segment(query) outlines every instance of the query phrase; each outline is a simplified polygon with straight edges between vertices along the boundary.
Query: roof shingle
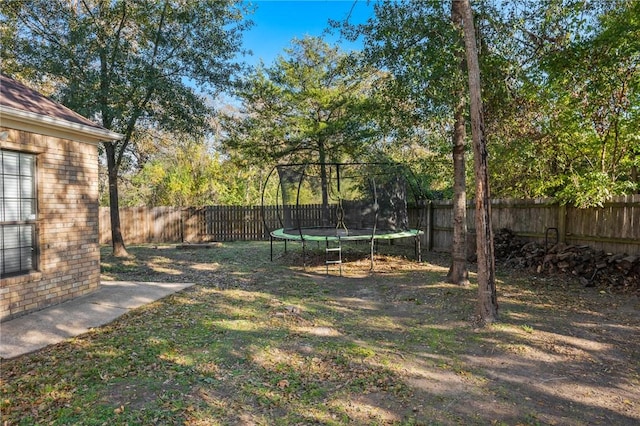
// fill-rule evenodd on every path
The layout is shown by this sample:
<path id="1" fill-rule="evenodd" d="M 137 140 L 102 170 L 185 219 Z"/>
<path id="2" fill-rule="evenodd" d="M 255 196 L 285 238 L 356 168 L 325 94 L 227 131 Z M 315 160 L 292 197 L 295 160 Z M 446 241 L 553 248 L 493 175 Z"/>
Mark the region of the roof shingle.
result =
<path id="1" fill-rule="evenodd" d="M 103 129 L 103 127 L 68 108 L 46 97 L 34 90 L 5 75 L 0 74 L 0 105 L 28 112 L 50 117 L 99 129 Z"/>

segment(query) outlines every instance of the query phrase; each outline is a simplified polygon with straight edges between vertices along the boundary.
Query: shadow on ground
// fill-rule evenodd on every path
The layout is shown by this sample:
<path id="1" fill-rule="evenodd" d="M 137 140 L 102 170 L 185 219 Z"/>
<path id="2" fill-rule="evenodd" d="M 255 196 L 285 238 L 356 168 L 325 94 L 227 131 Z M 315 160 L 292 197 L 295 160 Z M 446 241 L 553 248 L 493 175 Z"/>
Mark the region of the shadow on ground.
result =
<path id="1" fill-rule="evenodd" d="M 491 424 L 634 425 L 640 421 L 640 315 L 637 296 L 608 294 L 560 280 L 517 273 L 501 273 L 498 288 L 501 322 L 479 329 L 469 320 L 474 314 L 476 287 L 463 288 L 443 283 L 448 257 L 431 255 L 419 265 L 409 255 L 390 253 L 376 257 L 376 272 L 369 271 L 367 257 L 343 265 L 343 276 L 327 273 L 322 262 L 310 262 L 306 269 L 293 249 L 269 261 L 269 243 L 228 243 L 216 248 L 184 250 L 132 246 L 128 260 L 103 255 L 103 279 L 196 282 L 196 286 L 132 312 L 113 323 L 78 338 L 2 365 L 2 417 L 11 423 L 93 424 L 103 422 L 150 424 L 394 424 L 417 425 Z"/>

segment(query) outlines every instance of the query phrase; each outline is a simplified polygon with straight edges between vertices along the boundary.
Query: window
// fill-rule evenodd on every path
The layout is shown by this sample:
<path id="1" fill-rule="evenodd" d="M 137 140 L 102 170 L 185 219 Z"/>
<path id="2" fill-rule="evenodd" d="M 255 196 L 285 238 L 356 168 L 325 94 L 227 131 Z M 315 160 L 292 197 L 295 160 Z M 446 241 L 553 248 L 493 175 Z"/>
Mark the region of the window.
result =
<path id="1" fill-rule="evenodd" d="M 36 241 L 36 188 L 35 159 L 34 155 L 10 151 L 0 150 L 0 273 L 2 277 L 27 273 L 36 269 Z"/>

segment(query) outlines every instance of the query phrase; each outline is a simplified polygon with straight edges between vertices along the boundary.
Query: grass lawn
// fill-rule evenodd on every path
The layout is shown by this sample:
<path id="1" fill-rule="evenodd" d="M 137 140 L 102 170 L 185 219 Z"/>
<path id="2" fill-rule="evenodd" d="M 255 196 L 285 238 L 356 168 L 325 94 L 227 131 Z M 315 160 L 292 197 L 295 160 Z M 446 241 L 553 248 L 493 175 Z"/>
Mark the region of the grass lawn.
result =
<path id="1" fill-rule="evenodd" d="M 501 322 L 479 329 L 472 324 L 477 287 L 462 288 L 444 283 L 449 258 L 428 254 L 421 265 L 410 259 L 412 252 L 396 246 L 383 247 L 381 251 L 397 255 L 379 255 L 374 274 L 368 270 L 368 260 L 347 249 L 342 278 L 335 269 L 326 276 L 322 255 L 312 255 L 304 269 L 298 245 L 292 244 L 285 255 L 280 244 L 274 247 L 275 261 L 269 262 L 269 242 L 235 242 L 208 249 L 142 246 L 129 248 L 130 258 L 116 260 L 105 247 L 102 253 L 102 280 L 193 282 L 193 287 L 141 308 L 84 335 L 1 364 L 1 424 L 6 425 L 574 425 L 638 425 L 640 421 L 640 305 L 637 295 L 611 294 L 604 289 L 583 288 L 574 281 L 499 270 L 498 294 Z"/>

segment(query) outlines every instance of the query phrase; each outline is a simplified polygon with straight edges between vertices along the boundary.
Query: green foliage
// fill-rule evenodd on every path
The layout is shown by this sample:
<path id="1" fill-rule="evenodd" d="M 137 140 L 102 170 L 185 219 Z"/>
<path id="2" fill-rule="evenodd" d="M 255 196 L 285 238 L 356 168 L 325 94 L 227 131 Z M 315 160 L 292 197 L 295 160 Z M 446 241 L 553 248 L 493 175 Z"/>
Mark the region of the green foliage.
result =
<path id="1" fill-rule="evenodd" d="M 364 55 L 367 61 L 382 69 L 388 70 L 394 78 L 386 80 L 385 95 L 396 102 L 387 105 L 395 108 L 401 101 L 410 106 L 409 116 L 405 115 L 405 109 L 401 110 L 402 116 L 413 121 L 414 126 L 422 127 L 416 120 L 451 119 L 453 104 L 458 100 L 451 95 L 465 83 L 456 55 L 464 50 L 460 42 L 459 33 L 454 27 L 451 21 L 450 6 L 444 2 L 432 0 L 417 3 L 409 1 L 384 1 L 375 5 L 376 19 L 360 27 L 352 36 L 364 35 Z M 386 108 L 385 113 L 393 112 Z"/>
<path id="2" fill-rule="evenodd" d="M 631 182 L 612 182 L 609 175 L 605 173 L 597 171 L 584 174 L 577 174 L 569 176 L 565 176 L 562 188 L 555 196 L 561 203 L 569 203 L 578 207 L 583 208 L 594 206 L 598 206 L 602 207 L 605 201 L 613 196 L 632 192 L 635 188 Z"/>
<path id="3" fill-rule="evenodd" d="M 277 161 L 332 161 L 380 159 L 412 163 L 412 169 L 434 198 L 452 196 L 451 134 L 454 108 L 466 83 L 457 59 L 462 49 L 459 33 L 451 21 L 451 3 L 435 0 L 417 2 L 387 0 L 374 3 L 375 18 L 360 26 L 333 22 L 349 40 L 364 37 L 363 55 L 346 55 L 318 38 L 297 39 L 271 67 L 259 66 L 237 85 L 242 66 L 232 59 L 241 48 L 240 35 L 249 24 L 242 17 L 250 11 L 244 2 L 212 0 L 193 2 L 122 1 L 89 1 L 77 2 L 26 0 L 3 3 L 0 13 L 0 49 L 3 72 L 25 81 L 106 127 L 125 134 L 125 140 L 105 147 L 108 171 L 120 174 L 123 204 L 259 204 L 266 170 Z M 485 121 L 489 147 L 492 195 L 496 197 L 552 197 L 581 206 L 597 205 L 609 196 L 640 191 L 640 0 L 521 0 L 508 2 L 488 0 L 473 2 L 479 46 Z M 194 144 L 211 136 L 211 97 L 232 86 L 241 101 L 240 110 L 223 113 L 216 140 L 224 140 L 221 154 Z M 269 190 L 267 196 L 275 199 L 275 190 Z"/>
<path id="4" fill-rule="evenodd" d="M 261 205 L 261 184 L 266 177 L 266 173 L 262 168 L 236 164 L 212 151 L 207 144 L 194 141 L 183 141 L 167 152 L 155 156 L 147 162 L 140 171 L 132 174 L 130 178 L 125 180 L 126 184 L 122 204 L 130 206 L 195 206 L 218 205 Z"/>
<path id="5" fill-rule="evenodd" d="M 516 30 L 513 39 L 519 40 L 519 46 L 512 47 L 513 57 L 509 63 L 519 66 L 516 83 L 501 111 L 510 110 L 495 117 L 500 119 L 489 123 L 492 154 L 501 165 L 492 175 L 494 196 L 553 196 L 564 202 L 581 206 L 600 205 L 607 197 L 637 191 L 639 187 L 637 164 L 640 95 L 638 59 L 640 54 L 638 14 L 640 10 L 639 1 L 585 2 L 547 0 L 530 4 L 519 14 L 508 16 Z M 521 60 L 526 56 L 530 59 L 526 63 Z"/>
<path id="6" fill-rule="evenodd" d="M 24 0 L 4 2 L 0 14 L 2 41 L 8 34 L 16 36 L 11 43 L 1 45 L 2 60 L 10 65 L 8 72 L 50 82 L 55 89 L 55 97 L 65 105 L 109 129 L 124 134 L 122 141 L 104 144 L 108 177 L 109 203 L 118 222 L 118 178 L 122 167 L 129 170 L 143 167 L 146 156 L 138 150 L 138 141 L 147 134 L 159 131 L 190 134 L 194 137 L 206 135 L 212 110 L 206 95 L 214 95 L 236 83 L 232 79 L 243 68 L 233 58 L 241 49 L 241 33 L 249 24 L 242 19 L 248 8 L 238 0 L 209 0 L 180 2 L 147 0 L 133 1 L 120 0 L 108 1 L 93 0 L 75 1 Z M 195 191 L 199 183 L 178 183 L 186 175 L 175 175 L 168 186 L 173 192 Z M 114 225 L 113 240 L 114 252 L 125 255 L 124 243 L 118 227 Z"/>
<path id="7" fill-rule="evenodd" d="M 498 197 L 557 197 L 563 202 L 590 205 L 601 203 L 604 197 L 638 190 L 638 140 L 639 127 L 638 68 L 638 1 L 591 2 L 550 0 L 538 1 L 523 0 L 507 4 L 489 1 L 475 3 L 483 88 L 484 112 L 492 164 L 492 195 Z M 462 79 L 455 60 L 460 47 L 450 18 L 449 3 L 431 2 L 383 1 L 375 5 L 376 18 L 361 26 L 337 24 L 351 40 L 364 35 L 364 57 L 371 63 L 388 71 L 392 75 L 380 89 L 390 108 L 385 110 L 393 155 L 410 151 L 426 165 L 421 168 L 448 193 L 452 173 L 445 156 L 449 152 L 452 110 Z"/>
<path id="8" fill-rule="evenodd" d="M 444 194 L 451 195 L 453 183 L 453 170 L 451 160 L 451 138 L 455 106 L 464 98 L 465 79 L 460 67 L 460 55 L 464 53 L 459 30 L 452 24 L 450 3 L 438 1 L 411 2 L 407 1 L 384 1 L 375 4 L 375 18 L 362 25 L 354 26 L 344 23 L 334 23 L 348 39 L 364 38 L 363 61 L 386 72 L 377 81 L 375 95 L 382 100 L 378 109 L 378 119 L 385 136 L 378 146 L 384 154 L 395 161 L 404 162 L 410 161 L 422 182 L 421 187 L 429 189 L 430 197 L 441 198 Z"/>
<path id="9" fill-rule="evenodd" d="M 235 94 L 243 101 L 240 113 L 225 116 L 224 126 L 226 134 L 225 145 L 230 153 L 246 160 L 272 164 L 279 161 L 297 162 L 312 161 L 337 161 L 357 157 L 377 134 L 369 119 L 375 100 L 369 96 L 372 77 L 369 70 L 356 68 L 348 56 L 318 38 L 308 37 L 301 40 L 293 40 L 290 48 L 286 50 L 286 56 L 280 56 L 272 67 L 261 66 L 246 78 L 245 86 Z"/>
<path id="10" fill-rule="evenodd" d="M 168 2 L 146 1 L 129 2 L 121 1 L 106 2 L 98 1 L 69 2 L 32 0 L 9 2 L 2 9 L 2 23 L 8 25 L 13 22 L 17 27 L 11 51 L 3 49 L 1 55 L 16 62 L 11 72 L 29 71 L 40 79 L 52 79 L 57 85 L 56 97 L 66 105 L 88 117 L 96 119 L 106 128 L 118 131 L 130 138 L 138 125 L 192 132 L 202 132 L 209 109 L 199 89 L 212 94 L 232 84 L 231 78 L 241 67 L 229 59 L 239 49 L 241 32 L 245 27 L 240 9 L 231 1 Z"/>

